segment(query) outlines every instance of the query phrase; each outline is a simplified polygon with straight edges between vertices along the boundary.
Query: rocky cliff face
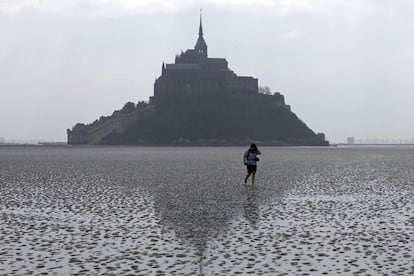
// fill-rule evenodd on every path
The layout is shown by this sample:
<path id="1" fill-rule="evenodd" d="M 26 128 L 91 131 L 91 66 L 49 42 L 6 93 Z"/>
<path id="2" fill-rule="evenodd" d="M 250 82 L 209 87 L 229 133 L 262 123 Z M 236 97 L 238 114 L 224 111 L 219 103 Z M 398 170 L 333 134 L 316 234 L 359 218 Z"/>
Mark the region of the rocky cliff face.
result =
<path id="1" fill-rule="evenodd" d="M 236 95 L 217 96 L 201 95 L 176 99 L 172 102 L 165 102 L 157 105 L 151 104 L 143 104 L 139 107 L 131 108 L 126 112 L 116 112 L 111 116 L 86 126 L 82 125 L 75 126 L 73 130 L 68 132 L 75 138 L 77 133 L 83 136 L 80 143 L 94 144 L 120 144 L 143 145 L 243 145 L 254 142 L 264 145 L 328 145 L 322 134 L 317 135 L 291 111 L 289 106 L 284 103 L 283 95 L 277 93 L 273 95 L 265 95 L 261 94 L 244 96 Z"/>

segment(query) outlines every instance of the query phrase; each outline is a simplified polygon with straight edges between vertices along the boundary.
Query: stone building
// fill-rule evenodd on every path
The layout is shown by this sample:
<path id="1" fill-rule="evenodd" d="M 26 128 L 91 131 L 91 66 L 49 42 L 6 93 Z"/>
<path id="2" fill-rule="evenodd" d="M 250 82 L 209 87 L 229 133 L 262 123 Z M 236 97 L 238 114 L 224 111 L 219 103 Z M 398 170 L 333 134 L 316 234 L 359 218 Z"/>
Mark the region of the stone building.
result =
<path id="1" fill-rule="evenodd" d="M 290 106 L 285 104 L 284 96 L 280 92 L 273 93 L 269 91 L 259 93 L 258 79 L 250 76 L 237 76 L 228 66 L 226 58 L 208 58 L 208 46 L 204 39 L 202 21 L 200 15 L 198 38 L 194 48 L 178 54 L 172 64 L 161 64 L 161 74 L 154 82 L 154 93 L 148 103 L 142 102 L 136 104 L 129 102 L 120 110 L 115 111 L 111 116 L 102 117 L 91 124 L 77 124 L 71 129 L 67 130 L 68 144 L 118 144 L 163 145 L 245 145 L 253 141 L 271 145 L 327 145 L 323 134 L 316 134 L 309 128 L 291 111 Z"/>
<path id="2" fill-rule="evenodd" d="M 206 94 L 238 94 L 258 94 L 258 78 L 238 76 L 228 68 L 228 61 L 224 58 L 208 58 L 208 46 L 204 39 L 203 34 L 202 20 L 200 16 L 199 35 L 196 43 L 194 49 L 189 49 L 176 56 L 174 64 L 162 64 L 161 76 L 156 79 L 154 86 L 154 96 L 150 98 L 150 102 L 155 104 L 166 101 L 175 100 L 182 97 L 188 97 Z"/>

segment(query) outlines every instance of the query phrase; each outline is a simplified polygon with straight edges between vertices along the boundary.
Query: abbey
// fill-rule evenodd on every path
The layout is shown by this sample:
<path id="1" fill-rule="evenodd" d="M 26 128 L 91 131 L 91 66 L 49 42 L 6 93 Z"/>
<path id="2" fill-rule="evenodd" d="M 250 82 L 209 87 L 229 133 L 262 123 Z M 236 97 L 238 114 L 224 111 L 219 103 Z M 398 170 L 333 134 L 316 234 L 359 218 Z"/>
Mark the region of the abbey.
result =
<path id="1" fill-rule="evenodd" d="M 177 97 L 187 96 L 193 94 L 214 94 L 218 95 L 229 94 L 258 94 L 258 79 L 251 77 L 242 77 L 238 76 L 228 68 L 228 63 L 226 59 L 222 58 L 209 58 L 207 45 L 203 37 L 203 31 L 202 22 L 200 16 L 199 36 L 194 48 L 186 51 L 176 56 L 174 64 L 162 64 L 161 76 L 155 81 L 154 88 L 154 95 L 151 99 L 151 102 L 156 104 L 156 102 L 173 100 Z"/>
<path id="2" fill-rule="evenodd" d="M 227 60 L 223 58 L 208 58 L 208 47 L 203 35 L 202 19 L 200 14 L 200 19 L 198 37 L 194 49 L 189 49 L 177 55 L 173 64 L 162 63 L 161 74 L 154 83 L 154 95 L 150 97 L 149 102 L 126 103 L 122 109 L 116 111 L 110 116 L 102 117 L 90 124 L 77 123 L 72 129 L 67 129 L 68 139 L 68 144 L 122 144 L 145 145 L 244 145 L 254 142 L 271 145 L 327 145 L 323 134 L 316 134 L 291 111 L 290 106 L 285 104 L 284 96 L 279 93 L 261 92 L 258 86 L 258 79 L 250 76 L 239 76 L 229 69 Z"/>

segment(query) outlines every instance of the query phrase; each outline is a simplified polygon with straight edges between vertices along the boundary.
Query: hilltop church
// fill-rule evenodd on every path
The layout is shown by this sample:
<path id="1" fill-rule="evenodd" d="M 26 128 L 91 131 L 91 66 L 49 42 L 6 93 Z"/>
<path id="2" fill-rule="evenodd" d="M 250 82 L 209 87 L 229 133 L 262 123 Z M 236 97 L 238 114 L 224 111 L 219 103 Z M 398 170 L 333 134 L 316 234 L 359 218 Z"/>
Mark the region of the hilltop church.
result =
<path id="1" fill-rule="evenodd" d="M 202 19 L 200 14 L 199 36 L 196 43 L 194 49 L 189 49 L 176 56 L 174 64 L 162 64 L 161 76 L 155 81 L 154 88 L 154 96 L 150 98 L 151 103 L 157 104 L 156 102 L 173 100 L 179 97 L 191 95 L 208 94 L 253 94 L 258 94 L 258 79 L 251 77 L 244 77 L 238 76 L 228 68 L 228 61 L 224 58 L 208 58 L 208 47 L 203 36 L 203 32 Z"/>
<path id="2" fill-rule="evenodd" d="M 203 30 L 202 19 L 200 14 L 198 38 L 194 49 L 189 49 L 177 55 L 173 64 L 166 64 L 162 63 L 161 74 L 154 83 L 154 95 L 150 97 L 149 103 L 141 101 L 136 104 L 129 102 L 120 110 L 115 111 L 111 116 L 102 117 L 90 124 L 77 123 L 72 129 L 67 129 L 68 139 L 68 144 L 123 144 L 146 145 L 244 145 L 255 142 L 272 145 L 328 145 L 322 133 L 316 134 L 309 128 L 290 110 L 290 106 L 285 104 L 284 96 L 279 93 L 259 94 L 258 79 L 248 76 L 238 76 L 228 68 L 228 61 L 224 58 L 208 58 L 208 47 L 203 36 Z"/>

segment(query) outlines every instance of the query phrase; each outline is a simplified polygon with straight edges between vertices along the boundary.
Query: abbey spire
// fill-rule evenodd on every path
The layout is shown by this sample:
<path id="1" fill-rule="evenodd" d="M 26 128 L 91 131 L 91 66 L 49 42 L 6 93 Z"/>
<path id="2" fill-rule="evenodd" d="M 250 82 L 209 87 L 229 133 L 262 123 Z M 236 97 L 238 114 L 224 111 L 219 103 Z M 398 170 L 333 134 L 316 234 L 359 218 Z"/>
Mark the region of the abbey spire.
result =
<path id="1" fill-rule="evenodd" d="M 207 45 L 203 37 L 202 19 L 201 9 L 200 12 L 200 19 L 199 32 L 199 36 L 197 41 L 195 47 L 196 52 L 203 55 L 206 59 L 207 57 Z"/>
<path id="2" fill-rule="evenodd" d="M 201 36 L 202 38 L 203 34 L 202 23 L 202 18 L 201 9 L 200 11 L 200 17 L 199 32 L 199 36 Z"/>

